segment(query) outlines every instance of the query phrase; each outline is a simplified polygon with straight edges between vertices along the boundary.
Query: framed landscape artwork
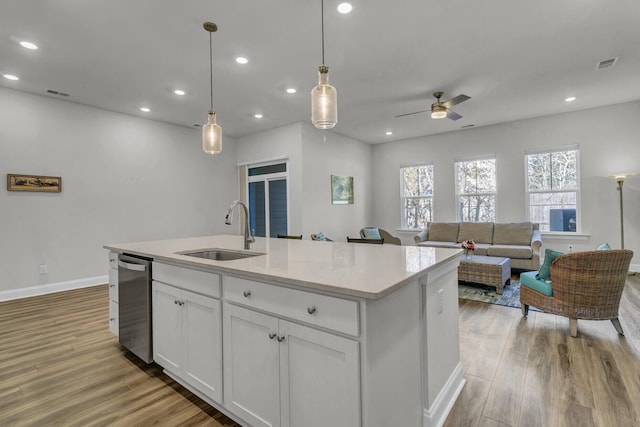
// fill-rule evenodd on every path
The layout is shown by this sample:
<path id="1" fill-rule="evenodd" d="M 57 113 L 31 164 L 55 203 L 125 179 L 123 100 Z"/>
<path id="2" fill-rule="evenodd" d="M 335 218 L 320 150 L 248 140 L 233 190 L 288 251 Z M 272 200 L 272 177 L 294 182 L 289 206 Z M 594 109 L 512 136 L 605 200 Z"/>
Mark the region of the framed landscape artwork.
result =
<path id="1" fill-rule="evenodd" d="M 7 174 L 7 191 L 48 192 L 53 192 L 57 193 L 61 192 L 61 177 L 13 174 Z"/>
<path id="2" fill-rule="evenodd" d="M 332 204 L 353 204 L 354 202 L 353 177 L 331 175 Z"/>

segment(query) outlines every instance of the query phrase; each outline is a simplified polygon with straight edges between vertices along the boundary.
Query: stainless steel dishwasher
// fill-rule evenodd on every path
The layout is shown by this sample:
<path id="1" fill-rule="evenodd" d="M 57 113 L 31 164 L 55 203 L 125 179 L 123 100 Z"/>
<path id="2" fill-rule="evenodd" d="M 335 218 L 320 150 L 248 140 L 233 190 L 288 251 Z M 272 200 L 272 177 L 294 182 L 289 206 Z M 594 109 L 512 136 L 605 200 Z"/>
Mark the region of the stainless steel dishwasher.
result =
<path id="1" fill-rule="evenodd" d="M 118 275 L 119 319 L 119 342 L 126 348 L 147 363 L 153 362 L 152 342 L 151 293 L 151 259 L 121 253 L 118 258 Z"/>

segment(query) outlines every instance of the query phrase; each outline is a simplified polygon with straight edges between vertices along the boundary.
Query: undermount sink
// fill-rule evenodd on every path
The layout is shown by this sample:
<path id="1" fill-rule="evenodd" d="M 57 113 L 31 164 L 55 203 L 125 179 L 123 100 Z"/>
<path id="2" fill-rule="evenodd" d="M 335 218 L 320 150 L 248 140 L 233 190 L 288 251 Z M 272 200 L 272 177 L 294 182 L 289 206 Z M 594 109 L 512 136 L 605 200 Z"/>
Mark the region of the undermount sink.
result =
<path id="1" fill-rule="evenodd" d="M 189 256 L 219 261 L 227 261 L 241 259 L 263 255 L 265 254 L 261 253 L 251 252 L 233 251 L 217 249 L 208 249 L 202 250 L 181 252 L 178 254 Z"/>

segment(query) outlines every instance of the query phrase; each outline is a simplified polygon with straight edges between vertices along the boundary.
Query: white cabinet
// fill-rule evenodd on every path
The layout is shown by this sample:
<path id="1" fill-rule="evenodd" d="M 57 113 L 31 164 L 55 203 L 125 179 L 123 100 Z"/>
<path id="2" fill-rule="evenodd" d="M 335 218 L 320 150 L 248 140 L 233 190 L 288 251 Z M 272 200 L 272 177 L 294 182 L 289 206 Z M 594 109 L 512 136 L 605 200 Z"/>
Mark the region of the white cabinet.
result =
<path id="1" fill-rule="evenodd" d="M 177 379 L 218 403 L 222 401 L 222 320 L 220 300 L 177 287 L 184 284 L 179 278 L 181 268 L 171 266 L 168 270 L 175 269 L 178 274 L 172 279 L 179 283 L 170 285 L 154 280 L 152 285 L 154 361 L 163 367 Z M 219 287 L 219 275 L 204 273 L 202 277 L 210 280 Z M 200 285 L 205 289 L 207 285 L 206 281 Z M 154 279 L 155 275 L 156 262 L 154 263 Z M 166 279 L 160 273 L 159 278 Z"/>
<path id="2" fill-rule="evenodd" d="M 118 311 L 119 313 L 118 302 L 118 254 L 115 252 L 109 252 L 109 330 L 117 336 L 119 332 Z"/>
<path id="3" fill-rule="evenodd" d="M 224 320 L 225 396 L 225 406 L 253 426 L 360 426 L 359 359 L 359 342 L 230 304 L 225 304 Z"/>

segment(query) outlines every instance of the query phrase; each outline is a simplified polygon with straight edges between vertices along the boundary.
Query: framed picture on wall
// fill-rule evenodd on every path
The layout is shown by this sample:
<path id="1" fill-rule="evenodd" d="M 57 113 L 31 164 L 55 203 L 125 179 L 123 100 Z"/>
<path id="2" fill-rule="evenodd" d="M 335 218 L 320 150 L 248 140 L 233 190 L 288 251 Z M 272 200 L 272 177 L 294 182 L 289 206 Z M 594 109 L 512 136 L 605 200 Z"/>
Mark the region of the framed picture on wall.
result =
<path id="1" fill-rule="evenodd" d="M 61 192 L 61 177 L 42 176 L 34 175 L 11 174 L 7 174 L 7 190 L 10 191 L 45 192 L 53 192 L 57 193 Z"/>
<path id="2" fill-rule="evenodd" d="M 353 177 L 331 175 L 331 182 L 332 204 L 353 204 L 354 200 Z"/>

